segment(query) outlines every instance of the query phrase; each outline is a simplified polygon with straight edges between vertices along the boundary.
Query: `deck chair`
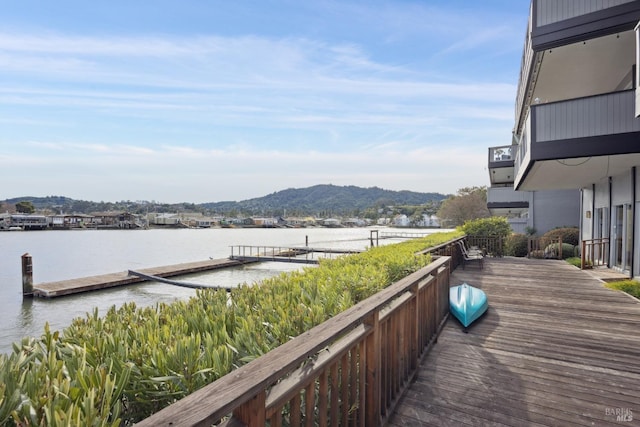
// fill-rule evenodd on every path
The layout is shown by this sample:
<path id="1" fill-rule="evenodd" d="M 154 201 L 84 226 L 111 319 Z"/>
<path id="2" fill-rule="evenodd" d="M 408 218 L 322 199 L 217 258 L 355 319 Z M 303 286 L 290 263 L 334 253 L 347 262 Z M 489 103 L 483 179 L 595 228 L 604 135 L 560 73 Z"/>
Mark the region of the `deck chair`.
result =
<path id="1" fill-rule="evenodd" d="M 467 251 L 464 245 L 461 241 L 457 241 L 458 246 L 460 247 L 463 259 L 462 265 L 465 270 L 467 263 L 477 263 L 480 269 L 483 269 L 484 265 L 484 255 L 480 254 L 471 255 Z"/>
<path id="2" fill-rule="evenodd" d="M 462 251 L 467 253 L 467 255 L 472 256 L 477 256 L 479 255 L 484 257 L 485 253 L 480 249 L 472 248 L 467 248 L 464 240 L 460 240 L 459 242 L 461 246 Z"/>

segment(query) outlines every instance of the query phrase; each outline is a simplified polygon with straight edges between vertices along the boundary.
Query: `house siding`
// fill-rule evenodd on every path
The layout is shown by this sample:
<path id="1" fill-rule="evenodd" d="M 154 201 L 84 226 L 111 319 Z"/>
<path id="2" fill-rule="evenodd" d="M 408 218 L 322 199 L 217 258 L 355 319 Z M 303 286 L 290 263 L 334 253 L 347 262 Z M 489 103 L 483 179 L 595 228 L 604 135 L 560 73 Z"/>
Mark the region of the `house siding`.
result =
<path id="1" fill-rule="evenodd" d="M 582 0 L 578 1 L 574 0 L 537 0 L 535 13 L 537 25 L 542 26 L 573 18 L 613 7 L 632 2 L 634 0 Z"/>
<path id="2" fill-rule="evenodd" d="M 580 191 L 576 189 L 570 190 L 560 190 L 533 192 L 532 203 L 533 207 L 533 227 L 537 230 L 538 234 L 542 234 L 552 229 L 559 227 L 579 227 L 580 223 Z"/>
<path id="3" fill-rule="evenodd" d="M 640 132 L 640 121 L 635 119 L 635 92 L 630 90 L 574 100 L 533 106 L 532 111 L 535 116 L 535 128 L 536 142 L 543 142 L 634 132 Z"/>

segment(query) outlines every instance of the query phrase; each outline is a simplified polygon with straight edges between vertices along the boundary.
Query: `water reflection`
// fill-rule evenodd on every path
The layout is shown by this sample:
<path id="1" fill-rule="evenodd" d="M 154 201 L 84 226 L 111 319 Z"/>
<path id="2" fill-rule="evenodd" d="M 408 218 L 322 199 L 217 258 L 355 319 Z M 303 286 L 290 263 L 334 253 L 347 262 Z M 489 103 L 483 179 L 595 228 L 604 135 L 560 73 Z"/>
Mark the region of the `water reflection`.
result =
<path id="1" fill-rule="evenodd" d="M 22 300 L 22 305 L 20 315 L 18 319 L 18 326 L 23 329 L 30 329 L 33 324 L 33 298 L 26 298 Z"/>

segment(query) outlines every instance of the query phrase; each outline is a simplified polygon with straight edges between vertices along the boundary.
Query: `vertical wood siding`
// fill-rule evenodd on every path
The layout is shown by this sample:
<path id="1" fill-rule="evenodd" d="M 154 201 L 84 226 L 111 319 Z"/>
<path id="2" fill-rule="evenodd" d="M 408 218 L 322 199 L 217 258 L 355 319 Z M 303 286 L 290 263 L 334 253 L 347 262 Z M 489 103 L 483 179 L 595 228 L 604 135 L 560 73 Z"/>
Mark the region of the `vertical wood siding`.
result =
<path id="1" fill-rule="evenodd" d="M 633 90 L 555 103 L 536 105 L 532 107 L 536 117 L 536 142 L 540 142 L 614 134 L 640 131 L 640 121 L 635 119 L 635 94 Z"/>
<path id="2" fill-rule="evenodd" d="M 616 6 L 633 1 L 634 0 L 538 0 L 536 15 L 538 27 L 568 19 Z"/>

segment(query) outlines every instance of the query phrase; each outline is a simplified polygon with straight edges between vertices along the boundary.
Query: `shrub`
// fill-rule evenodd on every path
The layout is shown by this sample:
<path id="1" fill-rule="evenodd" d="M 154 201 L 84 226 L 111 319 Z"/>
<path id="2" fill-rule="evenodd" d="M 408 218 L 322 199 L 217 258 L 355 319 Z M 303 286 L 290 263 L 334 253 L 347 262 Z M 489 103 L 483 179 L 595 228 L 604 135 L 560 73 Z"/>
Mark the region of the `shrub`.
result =
<path id="1" fill-rule="evenodd" d="M 568 243 L 562 242 L 562 259 L 570 258 L 575 256 L 575 246 Z M 558 244 L 554 243 L 549 245 L 545 247 L 544 252 L 544 258 L 556 258 L 558 255 Z"/>
<path id="2" fill-rule="evenodd" d="M 528 255 L 528 236 L 524 234 L 515 233 L 507 237 L 505 244 L 505 254 L 508 256 L 524 257 Z"/>
<path id="3" fill-rule="evenodd" d="M 497 236 L 505 238 L 512 233 L 511 227 L 506 218 L 494 216 L 494 217 L 476 219 L 465 222 L 463 226 L 460 227 L 461 231 L 470 236 L 490 237 Z"/>
<path id="4" fill-rule="evenodd" d="M 132 303 L 112 308 L 101 318 L 97 310 L 83 318 L 77 318 L 62 332 L 51 332 L 47 325 L 41 338 L 26 338 L 15 344 L 10 355 L 0 354 L 0 425 L 92 425 L 109 426 L 130 425 L 243 365 L 375 293 L 394 282 L 428 264 L 431 257 L 415 253 L 462 236 L 460 232 L 433 234 L 421 239 L 373 248 L 363 253 L 322 261 L 319 266 L 266 279 L 257 286 L 243 285 L 233 290 L 230 297 L 225 290 L 201 289 L 190 300 L 141 308 Z"/>
<path id="5" fill-rule="evenodd" d="M 567 243 L 573 246 L 577 246 L 579 243 L 579 229 L 575 227 L 563 227 L 550 230 L 541 237 L 548 239 L 553 239 L 562 238 L 562 243 Z"/>

